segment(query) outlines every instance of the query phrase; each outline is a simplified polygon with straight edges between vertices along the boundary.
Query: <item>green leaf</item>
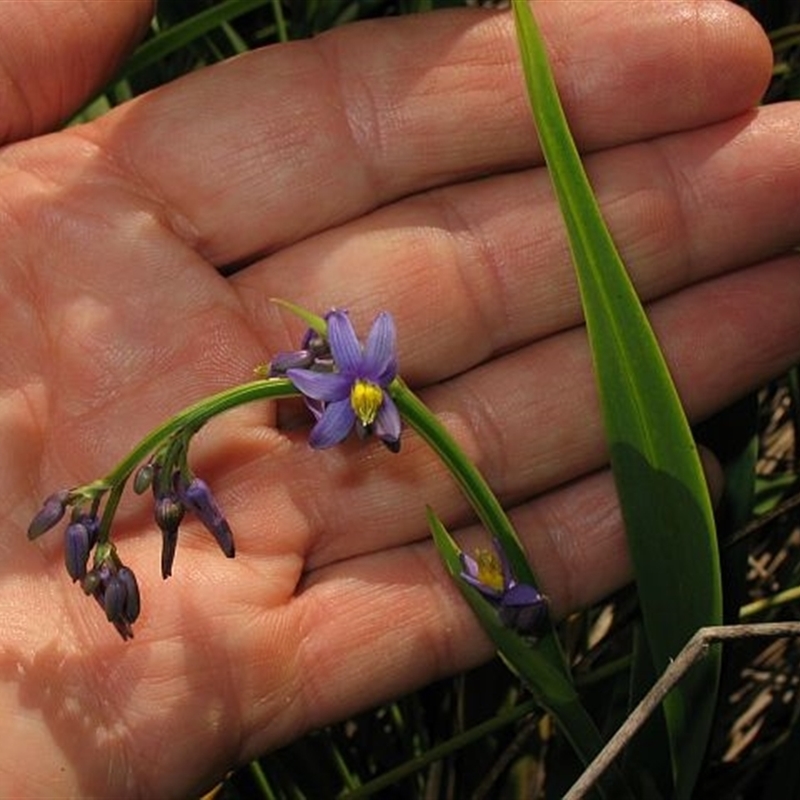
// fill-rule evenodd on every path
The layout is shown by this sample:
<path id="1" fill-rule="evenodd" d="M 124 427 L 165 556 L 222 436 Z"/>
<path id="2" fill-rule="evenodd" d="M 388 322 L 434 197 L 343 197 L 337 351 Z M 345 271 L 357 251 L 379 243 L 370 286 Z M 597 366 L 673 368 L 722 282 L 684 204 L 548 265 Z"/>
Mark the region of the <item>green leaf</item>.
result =
<path id="1" fill-rule="evenodd" d="M 527 2 L 514 0 L 513 6 L 527 87 L 540 141 L 567 228 L 588 331 L 611 458 L 639 592 L 649 650 L 656 670 L 660 673 L 699 627 L 722 622 L 721 582 L 712 508 L 696 446 L 657 341 L 600 213 L 564 116 L 539 30 Z M 664 708 L 667 722 L 677 797 L 688 797 L 695 782 L 710 730 L 719 672 L 719 653 L 715 651 L 666 698 Z"/>
<path id="2" fill-rule="evenodd" d="M 288 310 L 300 318 L 313 330 L 323 338 L 327 338 L 327 323 L 324 318 L 296 304 L 281 298 L 273 298 L 269 301 Z"/>

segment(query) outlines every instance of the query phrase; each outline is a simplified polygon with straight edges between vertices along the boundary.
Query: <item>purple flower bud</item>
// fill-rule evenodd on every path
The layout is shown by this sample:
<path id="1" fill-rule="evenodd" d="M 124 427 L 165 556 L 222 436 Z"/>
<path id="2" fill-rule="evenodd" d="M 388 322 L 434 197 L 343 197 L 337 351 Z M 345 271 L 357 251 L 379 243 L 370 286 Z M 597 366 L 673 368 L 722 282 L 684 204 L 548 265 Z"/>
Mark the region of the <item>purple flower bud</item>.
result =
<path id="1" fill-rule="evenodd" d="M 35 539 L 52 528 L 60 521 L 64 514 L 68 503 L 70 492 L 65 489 L 52 494 L 46 498 L 41 508 L 34 517 L 29 526 L 27 534 L 29 540 Z"/>
<path id="2" fill-rule="evenodd" d="M 185 511 L 185 507 L 175 494 L 167 494 L 157 498 L 155 503 L 154 512 L 155 519 L 162 532 L 162 557 L 161 562 L 162 576 L 165 580 L 171 573 L 176 549 L 179 526 Z"/>
<path id="3" fill-rule="evenodd" d="M 134 573 L 121 562 L 112 547 L 98 557 L 96 553 L 95 566 L 86 574 L 81 583 L 82 588 L 85 593 L 92 596 L 103 609 L 107 618 L 124 640 L 133 638 L 132 624 L 140 613 L 140 594 Z"/>
<path id="4" fill-rule="evenodd" d="M 307 368 L 311 367 L 314 361 L 314 355 L 310 350 L 303 349 L 296 351 L 278 353 L 269 364 L 268 373 L 268 377 L 281 377 L 285 376 L 288 369 L 297 368 Z"/>
<path id="5" fill-rule="evenodd" d="M 140 596 L 138 586 L 135 575 L 131 569 L 125 566 L 121 566 L 117 574 L 117 580 L 123 584 L 125 588 L 125 601 L 123 609 L 123 614 L 126 620 L 131 623 L 135 622 L 139 615 L 140 611 Z"/>
<path id="6" fill-rule="evenodd" d="M 94 547 L 98 540 L 100 528 L 100 522 L 98 518 L 95 514 L 83 513 L 78 514 L 73 514 L 72 522 L 84 525 L 87 530 L 89 539 L 89 547 L 90 551 Z"/>
<path id="7" fill-rule="evenodd" d="M 90 549 L 90 532 L 82 522 L 72 522 L 65 530 L 64 552 L 66 569 L 73 582 L 83 580 L 87 571 L 87 565 Z"/>
<path id="8" fill-rule="evenodd" d="M 235 551 L 232 532 L 228 523 L 221 511 L 207 484 L 199 478 L 193 478 L 189 484 L 180 483 L 178 489 L 180 498 L 187 509 L 191 510 L 214 536 L 225 555 L 230 558 L 234 557 Z"/>
<path id="9" fill-rule="evenodd" d="M 112 575 L 109 579 L 104 589 L 103 598 L 103 603 L 107 618 L 111 622 L 116 622 L 124 619 L 124 611 L 127 598 L 127 585 L 116 575 Z"/>

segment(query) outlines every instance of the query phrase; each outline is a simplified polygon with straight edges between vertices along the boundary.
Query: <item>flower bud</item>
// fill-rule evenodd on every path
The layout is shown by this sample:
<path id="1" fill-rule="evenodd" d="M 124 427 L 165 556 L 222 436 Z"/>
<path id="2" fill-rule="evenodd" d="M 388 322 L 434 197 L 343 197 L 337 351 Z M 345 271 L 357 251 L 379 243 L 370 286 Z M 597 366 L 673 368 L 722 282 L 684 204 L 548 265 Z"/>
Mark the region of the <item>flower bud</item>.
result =
<path id="1" fill-rule="evenodd" d="M 33 540 L 49 530 L 53 527 L 60 521 L 64 514 L 69 500 L 69 490 L 64 489 L 52 494 L 46 498 L 41 508 L 34 517 L 29 526 L 27 534 L 29 540 Z"/>
<path id="2" fill-rule="evenodd" d="M 297 368 L 308 368 L 313 364 L 314 358 L 313 353 L 309 350 L 299 350 L 297 351 L 278 353 L 268 365 L 267 377 L 284 377 L 288 369 Z"/>
<path id="3" fill-rule="evenodd" d="M 130 623 L 135 622 L 139 615 L 140 611 L 140 596 L 138 586 L 135 575 L 131 569 L 123 565 L 119 570 L 116 577 L 125 587 L 125 600 L 123 608 L 123 614 L 126 620 Z"/>
<path id="4" fill-rule="evenodd" d="M 103 609 L 107 618 L 124 640 L 133 638 L 132 624 L 140 613 L 140 594 L 134 573 L 120 561 L 112 545 L 98 545 L 94 567 L 86 574 L 81 583 L 83 591 L 94 598 Z"/>
<path id="5" fill-rule="evenodd" d="M 230 558 L 234 557 L 235 551 L 232 532 L 217 503 L 206 483 L 200 479 L 194 477 L 189 484 L 179 484 L 179 495 L 185 507 L 193 512 L 214 536 L 225 555 Z"/>
<path id="6" fill-rule="evenodd" d="M 104 588 L 103 599 L 103 603 L 108 621 L 113 622 L 117 622 L 122 620 L 124 616 L 124 612 L 127 596 L 127 585 L 114 573 L 108 580 Z"/>
<path id="7" fill-rule="evenodd" d="M 167 494 L 157 498 L 154 507 L 154 516 L 157 523 L 162 532 L 162 556 L 161 561 L 162 577 L 165 579 L 171 575 L 172 567 L 176 549 L 179 525 L 184 515 L 185 509 L 183 504 L 175 494 Z"/>
<path id="8" fill-rule="evenodd" d="M 138 469 L 134 477 L 133 486 L 135 494 L 143 494 L 152 485 L 156 471 L 155 466 L 152 462 L 147 462 Z"/>
<path id="9" fill-rule="evenodd" d="M 90 549 L 90 535 L 86 525 L 80 522 L 72 522 L 65 531 L 64 553 L 66 570 L 74 582 L 86 578 L 87 565 Z"/>

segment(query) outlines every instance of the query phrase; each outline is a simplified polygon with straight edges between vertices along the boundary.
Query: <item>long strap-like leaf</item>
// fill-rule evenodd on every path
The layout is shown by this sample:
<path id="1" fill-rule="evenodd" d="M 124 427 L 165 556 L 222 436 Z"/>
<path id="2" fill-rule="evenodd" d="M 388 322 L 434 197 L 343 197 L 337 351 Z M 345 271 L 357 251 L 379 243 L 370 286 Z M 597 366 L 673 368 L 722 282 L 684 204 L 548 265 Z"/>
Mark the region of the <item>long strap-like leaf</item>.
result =
<path id="1" fill-rule="evenodd" d="M 702 468 L 687 420 L 650 324 L 602 218 L 563 113 L 542 40 L 527 0 L 512 0 L 528 91 L 541 145 L 566 225 L 582 299 L 611 458 L 639 591 L 648 645 L 655 669 L 661 672 L 698 628 L 721 623 L 721 584 L 713 515 Z M 709 733 L 720 663 L 716 653 L 695 670 L 664 702 L 677 797 L 687 797 L 695 781 Z"/>

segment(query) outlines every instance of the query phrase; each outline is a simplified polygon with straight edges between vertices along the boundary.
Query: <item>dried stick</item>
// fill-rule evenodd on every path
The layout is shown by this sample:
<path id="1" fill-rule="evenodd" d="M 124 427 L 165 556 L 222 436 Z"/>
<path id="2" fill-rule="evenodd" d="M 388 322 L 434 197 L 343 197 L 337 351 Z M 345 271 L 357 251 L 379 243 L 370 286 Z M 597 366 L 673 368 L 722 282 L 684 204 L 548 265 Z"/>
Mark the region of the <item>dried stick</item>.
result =
<path id="1" fill-rule="evenodd" d="M 600 777 L 627 745 L 639 729 L 659 705 L 668 693 L 694 664 L 705 657 L 711 645 L 730 640 L 746 638 L 772 637 L 776 638 L 800 636 L 800 622 L 778 622 L 704 627 L 698 630 L 666 669 L 661 676 L 601 751 L 588 766 L 562 800 L 580 800 L 585 797 Z"/>

